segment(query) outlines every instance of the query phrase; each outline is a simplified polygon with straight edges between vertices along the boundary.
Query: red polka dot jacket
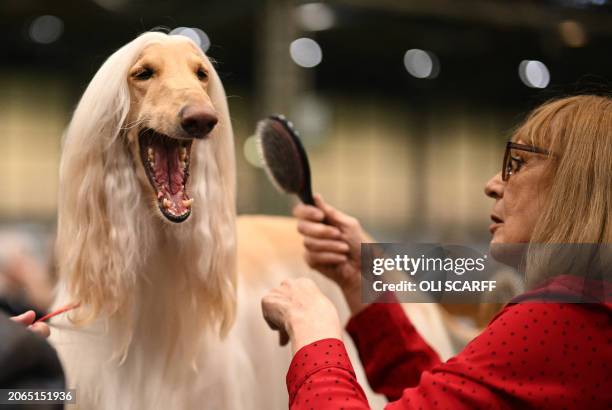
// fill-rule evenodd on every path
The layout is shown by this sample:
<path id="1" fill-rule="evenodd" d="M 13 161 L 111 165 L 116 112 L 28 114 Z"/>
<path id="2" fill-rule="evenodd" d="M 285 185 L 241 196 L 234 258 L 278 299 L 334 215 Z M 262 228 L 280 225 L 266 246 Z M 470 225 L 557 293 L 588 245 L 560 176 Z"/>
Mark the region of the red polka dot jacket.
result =
<path id="1" fill-rule="evenodd" d="M 541 290 L 523 296 L 521 302 L 509 304 L 491 321 L 485 330 L 465 347 L 458 355 L 443 363 L 412 325 L 400 305 L 392 303 L 372 304 L 352 318 L 346 327 L 357 347 L 371 387 L 388 398 L 387 410 L 404 409 L 590 409 L 612 409 L 612 305 L 608 303 L 589 304 L 537 303 L 544 296 Z M 363 391 L 357 382 L 343 342 L 337 339 L 325 339 L 303 347 L 295 354 L 287 375 L 290 410 L 368 409 L 369 405 Z"/>

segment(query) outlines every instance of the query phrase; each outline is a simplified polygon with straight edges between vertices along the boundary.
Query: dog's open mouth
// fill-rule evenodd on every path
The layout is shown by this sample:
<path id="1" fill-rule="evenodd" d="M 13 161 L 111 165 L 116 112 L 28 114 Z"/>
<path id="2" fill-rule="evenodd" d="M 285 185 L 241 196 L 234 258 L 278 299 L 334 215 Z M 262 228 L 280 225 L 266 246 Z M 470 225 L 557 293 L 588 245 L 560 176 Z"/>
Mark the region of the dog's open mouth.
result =
<path id="1" fill-rule="evenodd" d="M 169 221 L 177 223 L 185 221 L 190 216 L 193 199 L 190 199 L 186 191 L 186 185 L 189 175 L 190 154 L 192 141 L 188 140 L 178 140 L 156 132 L 151 129 L 144 129 L 139 133 L 140 153 L 145 172 L 155 192 L 159 208 L 162 213 Z"/>

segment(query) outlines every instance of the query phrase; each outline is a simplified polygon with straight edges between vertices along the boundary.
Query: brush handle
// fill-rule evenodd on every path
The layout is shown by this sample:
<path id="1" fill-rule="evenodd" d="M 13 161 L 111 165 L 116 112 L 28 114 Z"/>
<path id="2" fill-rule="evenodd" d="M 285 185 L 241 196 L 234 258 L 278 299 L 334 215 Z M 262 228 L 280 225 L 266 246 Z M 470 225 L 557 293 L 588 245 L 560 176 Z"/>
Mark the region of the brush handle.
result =
<path id="1" fill-rule="evenodd" d="M 305 191 L 299 194 L 299 196 L 302 202 L 307 205 L 316 206 L 313 195 L 311 189 L 306 189 Z"/>
<path id="2" fill-rule="evenodd" d="M 308 205 L 313 206 L 318 208 L 318 207 L 315 203 L 314 198 L 312 193 L 312 189 L 309 187 L 302 193 L 298 194 L 298 196 L 302 202 L 306 205 Z M 328 218 L 324 218 L 321 222 L 326 225 L 333 225 L 326 219 Z"/>

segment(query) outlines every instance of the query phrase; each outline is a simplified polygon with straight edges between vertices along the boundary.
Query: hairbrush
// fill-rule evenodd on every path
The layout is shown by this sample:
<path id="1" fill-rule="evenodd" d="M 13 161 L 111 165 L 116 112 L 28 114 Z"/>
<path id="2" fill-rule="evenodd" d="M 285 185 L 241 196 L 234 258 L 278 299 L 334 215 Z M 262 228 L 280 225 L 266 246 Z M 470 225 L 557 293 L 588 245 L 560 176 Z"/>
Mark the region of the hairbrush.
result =
<path id="1" fill-rule="evenodd" d="M 296 194 L 304 204 L 315 206 L 312 191 L 309 161 L 298 132 L 294 129 L 293 124 L 282 115 L 272 115 L 258 122 L 255 135 L 264 167 L 272 183 L 276 186 L 278 190 L 285 193 Z"/>

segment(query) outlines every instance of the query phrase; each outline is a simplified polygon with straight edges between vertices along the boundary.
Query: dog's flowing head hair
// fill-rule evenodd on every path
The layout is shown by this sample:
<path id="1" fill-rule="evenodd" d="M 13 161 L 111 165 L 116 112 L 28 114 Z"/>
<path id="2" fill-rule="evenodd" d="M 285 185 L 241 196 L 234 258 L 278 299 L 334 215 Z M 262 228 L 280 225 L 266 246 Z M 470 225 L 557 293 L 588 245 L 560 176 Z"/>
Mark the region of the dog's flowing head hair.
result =
<path id="1" fill-rule="evenodd" d="M 233 136 L 224 89 L 210 61 L 190 39 L 157 32 L 148 32 L 122 47 L 108 58 L 95 75 L 80 100 L 64 138 L 60 172 L 57 260 L 65 288 L 72 300 L 82 305 L 72 318 L 76 323 L 84 323 L 96 318 L 134 318 L 148 313 L 139 311 L 138 296 L 144 286 L 155 286 L 161 272 L 171 278 L 162 278 L 175 289 L 168 299 L 153 302 L 180 311 L 171 316 L 183 327 L 214 325 L 223 334 L 230 328 L 235 312 L 235 172 Z M 192 90 L 183 82 L 179 86 L 176 78 L 163 81 L 160 99 L 151 103 L 154 91 L 136 93 L 131 70 L 148 49 L 186 49 L 206 70 L 206 83 L 200 87 L 189 77 Z M 161 130 L 168 142 L 159 144 L 189 144 L 189 168 L 182 180 L 183 197 L 176 199 L 176 188 L 167 185 L 163 195 L 153 182 L 147 180 L 142 155 L 142 133 L 158 131 L 158 127 L 166 127 Z M 179 133 L 168 125 L 181 115 L 172 112 L 174 105 L 202 97 L 214 107 L 215 123 L 206 138 Z M 187 205 L 189 213 L 183 223 L 172 223 L 160 212 L 159 197 L 167 194 L 174 202 L 186 198 L 187 189 L 194 201 Z M 168 107 L 167 114 L 150 110 Z M 149 81 L 161 81 L 161 75 Z M 140 82 L 145 76 L 136 73 Z M 160 260 L 168 265 L 160 267 Z"/>

